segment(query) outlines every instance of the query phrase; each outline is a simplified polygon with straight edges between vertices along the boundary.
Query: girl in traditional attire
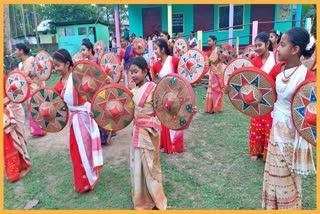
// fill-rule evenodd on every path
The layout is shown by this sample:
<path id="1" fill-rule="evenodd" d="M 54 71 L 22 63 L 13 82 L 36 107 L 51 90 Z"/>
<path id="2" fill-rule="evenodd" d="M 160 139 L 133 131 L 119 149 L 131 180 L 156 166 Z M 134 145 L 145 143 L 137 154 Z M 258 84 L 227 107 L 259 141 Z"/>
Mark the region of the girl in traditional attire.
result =
<path id="1" fill-rule="evenodd" d="M 60 49 L 53 54 L 53 62 L 55 69 L 60 76 L 61 74 L 61 79 L 56 84 L 54 88 L 60 95 L 67 104 L 69 109 L 70 133 L 69 143 L 70 147 L 70 152 L 73 169 L 74 181 L 74 187 L 75 191 L 80 193 L 93 190 L 99 177 L 98 170 L 103 167 L 103 161 L 100 136 L 98 126 L 94 120 L 90 116 L 90 110 L 91 104 L 85 101 L 77 92 L 73 84 L 71 70 L 73 64 L 72 59 L 69 53 L 66 49 Z"/>
<path id="2" fill-rule="evenodd" d="M 163 190 L 161 168 L 160 163 L 159 130 L 161 128 L 160 123 L 153 109 L 153 95 L 156 84 L 153 82 L 147 82 L 147 74 L 151 80 L 148 64 L 143 57 L 136 57 L 131 62 L 129 70 L 132 74 L 133 81 L 136 83 L 136 87 L 132 89 L 133 96 L 133 100 L 135 104 L 133 134 L 133 144 L 131 145 L 130 156 L 131 182 L 132 198 L 135 210 L 147 210 L 156 209 L 165 210 L 167 205 L 167 199 Z"/>
<path id="3" fill-rule="evenodd" d="M 35 58 L 32 56 L 27 56 L 30 51 L 30 50 L 25 44 L 19 43 L 16 45 L 15 52 L 16 56 L 22 60 L 22 62 L 20 62 L 18 67 L 20 71 L 21 71 L 27 76 L 27 80 L 30 85 L 30 97 L 37 89 L 45 86 L 45 81 L 41 81 L 37 75 L 35 73 L 34 68 L 34 64 Z M 32 118 L 31 113 L 31 106 L 30 102 L 31 96 L 27 101 L 28 114 L 30 126 L 30 135 L 33 136 L 42 136 L 46 135 L 46 132 L 41 129 L 34 121 Z"/>
<path id="4" fill-rule="evenodd" d="M 270 133 L 272 122 L 271 112 L 269 114 L 262 116 L 251 117 L 250 121 L 249 138 L 249 153 L 253 161 L 257 160 L 259 155 L 263 155 L 263 160 L 266 161 L 267 150 Z M 269 39 L 268 34 L 263 31 L 256 36 L 255 41 L 255 51 L 258 56 L 253 59 L 252 63 L 255 67 L 259 68 L 268 74 L 276 63 L 275 59 Z"/>
<path id="5" fill-rule="evenodd" d="M 217 48 L 216 43 L 217 39 L 215 36 L 211 35 L 208 39 L 208 44 L 211 49 L 207 52 L 209 63 L 209 81 L 205 102 L 205 112 L 212 113 L 218 112 L 223 110 L 224 108 L 224 93 L 223 88 L 224 90 L 223 70 L 222 63 L 218 61 Z"/>
<path id="6" fill-rule="evenodd" d="M 301 55 L 307 57 L 311 56 L 315 48 L 315 44 L 309 40 L 309 34 L 304 28 L 296 27 L 285 32 L 281 39 L 278 52 L 279 58 L 282 62 L 274 66 L 269 75 L 275 80 L 277 97 L 272 115 L 273 120 L 269 144 L 268 145 L 268 153 L 264 171 L 263 190 L 262 205 L 263 209 L 286 209 L 290 210 L 297 209 L 302 209 L 302 175 L 306 175 L 310 173 L 315 173 L 315 168 L 312 156 L 312 150 L 311 145 L 299 135 L 292 122 L 291 109 L 291 104 L 290 102 L 294 92 L 299 84 L 305 80 L 315 80 L 315 75 L 300 62 Z"/>
<path id="7" fill-rule="evenodd" d="M 280 63 L 279 62 L 276 56 L 277 56 L 277 48 L 281 39 L 282 33 L 278 30 L 271 30 L 269 33 L 269 39 L 271 43 L 272 48 L 274 53 L 274 55 L 276 59 L 276 63 Z"/>
<path id="8" fill-rule="evenodd" d="M 160 33 L 160 37 L 165 40 L 166 40 L 170 49 L 171 50 L 170 55 L 173 55 L 173 47 L 174 43 L 173 42 L 170 38 L 170 36 L 168 32 L 167 31 L 163 31 Z"/>
<path id="9" fill-rule="evenodd" d="M 93 45 L 90 41 L 89 39 L 84 39 L 82 43 L 81 49 L 82 51 L 83 58 L 89 60 L 98 64 L 98 58 L 94 56 L 95 52 L 94 51 Z M 111 144 L 111 140 L 112 134 L 110 134 L 105 130 L 104 129 L 99 127 L 100 136 L 102 145 L 109 145 Z"/>
<path id="10" fill-rule="evenodd" d="M 278 30 L 271 30 L 269 33 L 269 39 L 271 43 L 272 49 L 275 51 L 276 50 L 279 43 L 281 39 L 282 33 Z"/>
<path id="11" fill-rule="evenodd" d="M 8 97 L 4 93 L 4 133 L 3 131 L 4 136 L 3 141 L 4 139 L 4 159 L 5 173 L 8 181 L 13 182 L 18 180 L 27 174 L 29 171 L 31 164 L 30 158 L 28 154 L 27 148 L 27 144 L 25 134 L 24 124 L 25 120 L 25 115 L 24 110 L 21 104 L 14 103 L 10 101 Z M 4 83 L 6 82 L 6 78 L 4 75 Z"/>
<path id="12" fill-rule="evenodd" d="M 152 66 L 154 74 L 158 74 L 159 77 L 162 78 L 168 74 L 177 73 L 179 58 L 173 56 L 169 56 L 170 52 L 170 48 L 168 46 L 167 42 L 163 39 L 158 39 L 154 47 L 157 57 L 161 59 Z M 171 154 L 169 153 L 184 152 L 184 146 L 183 131 L 177 131 L 171 130 L 161 124 L 160 143 L 160 148 L 166 153 Z"/>
<path id="13" fill-rule="evenodd" d="M 125 86 L 128 88 L 132 88 L 135 86 L 130 82 L 129 78 L 130 79 L 128 70 L 130 63 L 130 62 L 137 54 L 133 51 L 133 47 L 131 46 L 132 45 L 128 46 L 128 41 L 125 37 L 121 37 L 121 49 L 119 53 L 119 58 L 120 60 L 123 64 L 125 76 Z"/>
<path id="14" fill-rule="evenodd" d="M 197 40 L 194 36 L 195 32 L 193 31 L 190 32 L 190 37 L 188 41 L 189 43 L 190 48 L 198 48 Z"/>

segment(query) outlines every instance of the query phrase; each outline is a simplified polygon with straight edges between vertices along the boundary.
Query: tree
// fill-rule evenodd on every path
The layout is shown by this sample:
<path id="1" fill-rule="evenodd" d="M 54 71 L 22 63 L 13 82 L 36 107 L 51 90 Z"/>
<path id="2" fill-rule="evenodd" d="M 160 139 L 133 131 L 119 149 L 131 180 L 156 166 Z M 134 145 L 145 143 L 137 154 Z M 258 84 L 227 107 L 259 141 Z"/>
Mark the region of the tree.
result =
<path id="1" fill-rule="evenodd" d="M 27 39 L 26 32 L 25 21 L 24 10 L 23 5 L 20 5 L 22 21 L 21 26 L 22 26 L 23 34 L 26 41 Z"/>
<path id="2" fill-rule="evenodd" d="M 19 37 L 23 35 L 26 39 L 27 34 L 37 34 L 36 30 L 38 23 L 44 20 L 50 19 L 54 22 L 69 22 L 92 21 L 100 21 L 108 25 L 110 31 L 113 32 L 115 27 L 114 26 L 114 9 L 113 5 L 107 4 L 94 4 L 80 5 L 82 4 L 72 5 L 41 4 L 31 5 L 26 5 L 10 4 L 10 22 L 12 37 Z M 119 5 L 119 11 L 120 23 L 128 20 L 128 12 L 127 5 Z M 55 31 L 54 27 L 51 27 L 53 33 Z"/>
<path id="3" fill-rule="evenodd" d="M 11 48 L 11 38 L 10 33 L 11 35 L 10 25 L 10 21 L 9 16 L 10 18 L 9 11 L 9 5 L 7 4 L 5 5 L 4 6 L 4 54 L 6 55 L 10 55 L 12 51 Z"/>
<path id="4" fill-rule="evenodd" d="M 49 5 L 41 5 L 41 8 L 39 12 L 43 18 L 44 19 L 49 19 L 53 21 L 54 22 L 71 22 L 84 21 L 95 20 L 99 17 L 99 13 L 96 9 L 96 5 L 84 5 L 80 4 L 70 5 L 61 5 L 51 4 Z"/>
<path id="5" fill-rule="evenodd" d="M 38 24 L 36 11 L 35 6 L 36 5 L 33 5 L 33 9 L 34 23 L 36 35 L 37 45 L 38 48 L 40 48 L 39 43 L 39 37 L 37 29 Z"/>

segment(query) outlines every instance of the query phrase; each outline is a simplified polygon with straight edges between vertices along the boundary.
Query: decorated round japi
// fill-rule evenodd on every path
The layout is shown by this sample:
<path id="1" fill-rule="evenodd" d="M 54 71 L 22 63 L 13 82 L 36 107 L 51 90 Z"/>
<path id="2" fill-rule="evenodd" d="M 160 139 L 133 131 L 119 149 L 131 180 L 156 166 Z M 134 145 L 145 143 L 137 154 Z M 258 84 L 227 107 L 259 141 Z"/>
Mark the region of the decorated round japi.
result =
<path id="1" fill-rule="evenodd" d="M 111 52 L 106 52 L 102 57 L 100 61 L 100 65 L 107 75 L 109 76 L 112 83 L 119 83 L 121 79 L 122 75 L 123 67 L 119 59 L 115 54 Z"/>
<path id="2" fill-rule="evenodd" d="M 102 88 L 97 92 L 93 98 L 91 107 L 91 111 L 93 112 L 94 119 L 98 125 L 106 130 L 111 131 L 115 131 L 120 130 L 124 128 L 130 124 L 133 119 L 134 115 L 134 103 L 132 99 L 133 95 L 129 90 L 120 84 L 112 83 Z"/>
<path id="3" fill-rule="evenodd" d="M 228 96 L 233 106 L 239 111 L 244 114 L 248 116 L 262 116 L 272 111 L 274 104 L 276 95 L 275 94 L 275 87 L 274 82 L 270 76 L 263 71 L 255 67 L 245 67 L 237 69 L 233 72 L 229 78 L 228 85 L 229 89 Z"/>
<path id="4" fill-rule="evenodd" d="M 176 40 L 175 40 L 173 48 L 173 55 L 177 57 L 181 57 L 183 54 L 189 50 L 189 44 L 187 40 L 181 37 Z"/>
<path id="5" fill-rule="evenodd" d="M 242 58 L 236 58 L 229 62 L 229 64 L 225 67 L 224 72 L 224 84 L 227 85 L 228 81 L 228 80 L 230 76 L 233 72 L 234 71 L 239 68 L 246 67 L 253 67 L 253 65 L 248 59 Z"/>
<path id="6" fill-rule="evenodd" d="M 159 81 L 155 89 L 153 97 L 154 103 L 154 110 L 157 116 L 163 125 L 170 129 L 177 130 L 187 129 L 189 126 L 193 116 L 193 109 L 195 106 L 195 98 L 193 90 L 191 84 L 183 77 L 177 74 L 168 74 Z"/>
<path id="7" fill-rule="evenodd" d="M 93 62 L 88 60 L 81 60 L 77 62 L 76 62 L 74 66 L 73 65 L 72 74 L 73 82 L 75 86 L 76 89 L 81 96 L 88 101 L 91 102 L 92 99 L 95 93 L 102 87 L 110 83 L 110 79 L 105 73 L 100 66 Z"/>
<path id="8" fill-rule="evenodd" d="M 30 94 L 30 87 L 28 83 L 27 82 L 27 76 L 23 73 L 17 69 L 15 69 L 8 74 L 7 79 L 5 83 L 5 92 L 7 96 L 12 102 L 17 103 L 21 103 L 25 101 L 29 98 Z"/>
<path id="9" fill-rule="evenodd" d="M 218 49 L 217 54 L 218 52 L 218 57 L 221 62 L 227 65 L 232 59 L 237 57 L 236 51 L 235 50 L 230 44 L 226 43 L 222 43 L 217 47 Z"/>
<path id="10" fill-rule="evenodd" d="M 140 56 L 143 55 L 147 47 L 147 43 L 146 40 L 145 40 L 142 38 L 137 38 L 133 41 L 132 45 L 134 53 Z"/>
<path id="11" fill-rule="evenodd" d="M 251 61 L 253 59 L 257 56 L 256 52 L 255 51 L 255 45 L 249 45 L 245 47 L 242 54 L 242 58 L 244 58 Z"/>
<path id="12" fill-rule="evenodd" d="M 47 87 L 43 87 L 45 88 L 40 88 L 35 91 L 32 96 L 30 101 L 31 107 L 31 115 L 33 119 L 39 126 L 43 130 L 50 132 L 58 132 L 64 128 L 67 123 L 68 119 L 68 109 L 67 105 L 59 95 L 54 89 Z"/>
<path id="13" fill-rule="evenodd" d="M 94 45 L 95 57 L 99 58 L 98 59 L 98 61 L 99 63 L 101 59 L 105 52 L 106 47 L 104 41 L 100 40 L 99 40 L 97 41 L 96 41 Z"/>
<path id="14" fill-rule="evenodd" d="M 45 51 L 40 51 L 36 54 L 35 58 L 34 65 L 35 74 L 39 77 L 40 80 L 44 81 L 48 80 L 51 76 L 52 71 L 53 67 L 52 59 L 50 55 Z"/>
<path id="15" fill-rule="evenodd" d="M 203 77 L 206 73 L 208 69 L 208 58 L 206 54 L 205 54 L 201 51 L 197 49 L 191 49 L 184 53 L 181 57 L 178 66 L 178 73 L 179 75 L 184 77 L 191 84 L 197 84 Z"/>
<path id="16" fill-rule="evenodd" d="M 295 91 L 292 98 L 291 103 L 291 114 L 292 112 L 293 123 L 297 130 L 300 135 L 309 143 L 316 146 L 317 135 L 316 130 L 317 105 L 316 88 L 316 82 L 306 80 L 306 81 L 302 82 Z"/>
<path id="17" fill-rule="evenodd" d="M 73 63 L 75 63 L 80 60 L 83 60 L 84 59 L 82 53 L 80 52 L 76 52 L 72 57 Z"/>

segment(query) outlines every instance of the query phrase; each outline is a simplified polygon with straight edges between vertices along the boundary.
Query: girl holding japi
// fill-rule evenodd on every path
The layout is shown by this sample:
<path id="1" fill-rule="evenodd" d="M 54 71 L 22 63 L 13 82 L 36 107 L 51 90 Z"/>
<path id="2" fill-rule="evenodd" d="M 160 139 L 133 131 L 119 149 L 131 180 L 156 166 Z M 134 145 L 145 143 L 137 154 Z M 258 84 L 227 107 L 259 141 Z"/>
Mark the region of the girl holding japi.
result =
<path id="1" fill-rule="evenodd" d="M 273 67 L 269 74 L 274 79 L 276 87 L 277 99 L 274 105 L 272 126 L 268 148 L 268 152 L 264 172 L 263 188 L 262 205 L 263 209 L 302 209 L 302 175 L 306 175 L 311 173 L 315 173 L 315 168 L 312 156 L 312 150 L 311 145 L 299 135 L 292 122 L 291 109 L 291 98 L 298 85 L 305 80 L 315 80 L 315 75 L 300 62 L 300 56 L 310 57 L 315 50 L 315 46 L 314 42 L 310 42 L 309 34 L 304 28 L 296 27 L 285 32 L 282 36 L 278 50 L 278 57 L 281 62 Z"/>
<path id="2" fill-rule="evenodd" d="M 251 117 L 250 121 L 249 138 L 249 153 L 253 161 L 257 160 L 259 155 L 263 155 L 263 160 L 266 161 L 268 143 L 269 139 L 272 122 L 271 113 L 261 116 Z M 263 31 L 256 36 L 255 41 L 255 51 L 258 56 L 253 59 L 252 63 L 255 67 L 259 68 L 265 72 L 269 73 L 275 64 L 276 64 L 274 54 L 273 54 L 271 45 L 268 34 Z"/>
<path id="3" fill-rule="evenodd" d="M 4 121 L 3 140 L 3 146 L 4 162 L 5 174 L 9 182 L 14 182 L 25 176 L 29 171 L 31 164 L 30 158 L 28 154 L 26 141 L 24 124 L 25 122 L 25 113 L 22 104 L 14 103 L 9 100 L 9 99 L 4 92 L 4 100 L 3 117 Z M 6 77 L 5 75 L 3 83 L 7 82 L 6 81 Z"/>
<path id="4" fill-rule="evenodd" d="M 160 60 L 153 65 L 152 69 L 154 72 L 154 74 L 158 74 L 159 77 L 162 78 L 168 74 L 177 73 L 178 68 L 179 58 L 170 55 L 170 49 L 167 42 L 163 39 L 158 39 L 154 46 L 155 53 Z M 184 146 L 183 131 L 177 131 L 171 130 L 161 124 L 160 144 L 160 148 L 166 153 L 171 154 L 169 153 L 184 152 Z"/>
<path id="5" fill-rule="evenodd" d="M 34 68 L 34 64 L 35 58 L 32 56 L 27 56 L 30 51 L 30 50 L 26 45 L 22 43 L 18 43 L 17 45 L 16 43 L 15 53 L 18 58 L 22 60 L 22 62 L 20 62 L 18 67 L 20 71 L 21 71 L 27 76 L 27 80 L 30 86 L 30 94 L 32 95 L 37 89 L 45 86 L 45 81 L 41 81 L 37 75 L 35 73 Z M 38 136 L 38 137 L 46 135 L 46 132 L 41 129 L 34 121 L 32 118 L 31 113 L 31 106 L 30 101 L 31 97 L 30 97 L 27 102 L 29 120 L 30 128 L 30 135 L 33 136 Z"/>
<path id="6" fill-rule="evenodd" d="M 55 69 L 60 76 L 61 74 L 61 79 L 56 84 L 54 88 L 60 95 L 67 104 L 69 109 L 70 133 L 69 140 L 71 160 L 72 161 L 74 180 L 74 187 L 75 191 L 80 193 L 93 190 L 99 177 L 98 171 L 103 167 L 103 161 L 101 143 L 98 126 L 94 120 L 90 117 L 90 103 L 86 102 L 77 92 L 73 84 L 71 71 L 73 64 L 72 58 L 66 49 L 60 49 L 53 54 L 53 62 Z"/>
<path id="7" fill-rule="evenodd" d="M 216 43 L 217 39 L 215 36 L 211 35 L 208 39 L 208 44 L 211 49 L 207 52 L 209 64 L 209 80 L 207 92 L 205 102 L 205 112 L 210 113 L 215 113 L 223 110 L 224 108 L 224 93 L 223 70 L 222 63 L 218 61 L 217 48 Z"/>
<path id="8" fill-rule="evenodd" d="M 94 56 L 95 52 L 94 51 L 94 47 L 92 43 L 91 43 L 89 39 L 83 39 L 81 47 L 81 52 L 84 58 L 97 64 L 98 64 L 99 58 Z M 102 128 L 99 127 L 100 136 L 102 145 L 110 145 L 111 143 L 111 141 L 112 133 L 107 132 L 107 131 Z"/>
<path id="9" fill-rule="evenodd" d="M 130 150 L 131 187 L 132 193 L 132 201 L 136 210 L 147 210 L 156 209 L 165 210 L 167 205 L 167 199 L 163 190 L 161 169 L 160 162 L 160 141 L 159 136 L 160 122 L 156 116 L 153 107 L 153 95 L 156 85 L 154 82 L 147 82 L 147 75 L 151 79 L 149 68 L 146 61 L 143 57 L 136 57 L 132 59 L 129 67 L 129 71 L 132 74 L 132 78 L 136 85 L 136 87 L 132 89 L 133 96 L 133 100 L 135 104 L 133 132 L 133 143 Z"/>

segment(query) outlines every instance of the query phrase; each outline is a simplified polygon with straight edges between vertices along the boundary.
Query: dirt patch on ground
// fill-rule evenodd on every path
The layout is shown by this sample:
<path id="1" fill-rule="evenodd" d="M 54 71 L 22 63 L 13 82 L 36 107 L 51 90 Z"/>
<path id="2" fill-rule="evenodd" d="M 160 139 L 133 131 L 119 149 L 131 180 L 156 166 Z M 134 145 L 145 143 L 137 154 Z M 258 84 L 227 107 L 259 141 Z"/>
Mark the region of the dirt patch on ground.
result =
<path id="1" fill-rule="evenodd" d="M 49 133 L 42 137 L 30 137 L 28 117 L 26 119 L 25 127 L 28 145 L 28 149 L 31 149 L 36 151 L 35 153 L 39 156 L 43 154 L 58 152 L 63 153 L 69 153 L 69 126 L 67 125 L 64 129 L 59 132 L 55 133 Z M 102 145 L 104 159 L 104 163 L 110 167 L 117 166 L 129 159 L 130 147 L 132 143 L 132 123 L 124 129 L 116 132 L 118 134 L 111 138 L 111 145 Z M 190 130 L 185 131 L 185 138 L 189 138 L 190 136 L 195 134 L 191 130 L 193 129 L 191 125 Z M 193 120 L 196 120 L 200 115 L 198 113 L 194 115 Z"/>
<path id="2" fill-rule="evenodd" d="M 69 125 L 59 132 L 55 133 L 49 133 L 42 137 L 31 137 L 29 130 L 29 123 L 27 122 L 25 125 L 26 135 L 27 137 L 28 149 L 36 151 L 34 153 L 38 156 L 45 154 L 59 152 L 65 153 L 69 153 Z M 104 163 L 111 167 L 118 165 L 124 161 L 128 161 L 129 155 L 130 146 L 132 142 L 132 123 L 129 126 L 122 130 L 118 131 L 116 136 L 112 137 L 111 141 L 111 145 L 107 145 L 102 146 L 103 151 Z M 26 117 L 26 122 L 28 120 Z"/>
<path id="3" fill-rule="evenodd" d="M 20 181 L 16 182 L 16 187 L 14 191 L 15 193 L 15 195 L 20 195 L 24 193 L 25 191 L 24 185 L 23 181 L 19 180 Z"/>

